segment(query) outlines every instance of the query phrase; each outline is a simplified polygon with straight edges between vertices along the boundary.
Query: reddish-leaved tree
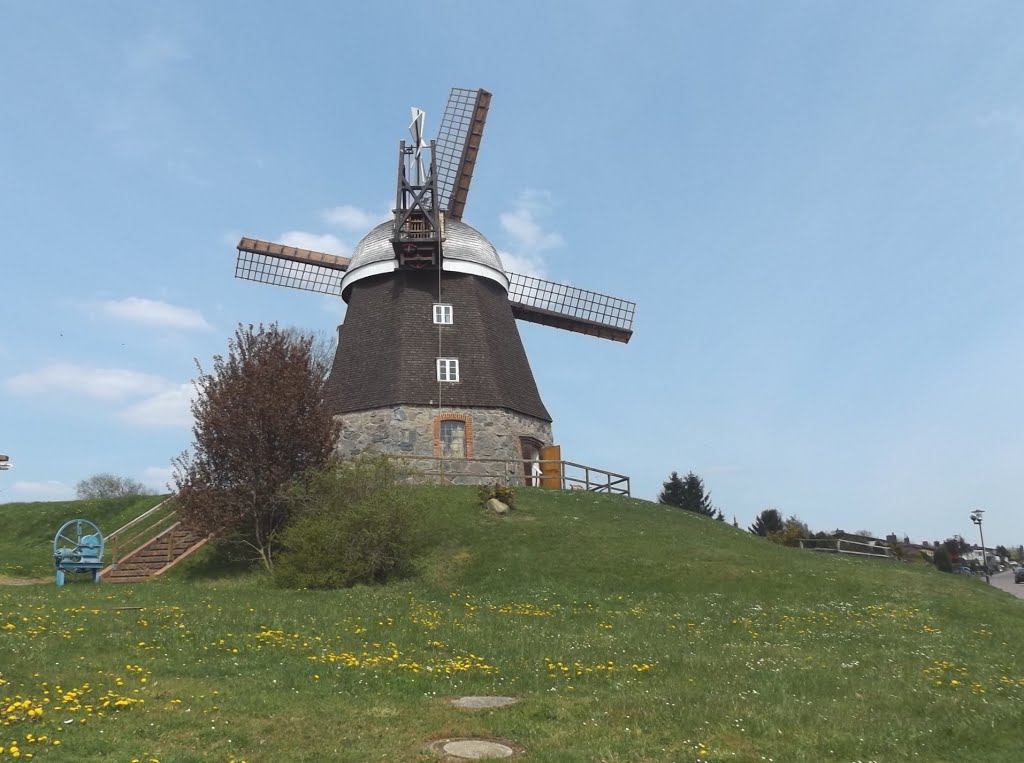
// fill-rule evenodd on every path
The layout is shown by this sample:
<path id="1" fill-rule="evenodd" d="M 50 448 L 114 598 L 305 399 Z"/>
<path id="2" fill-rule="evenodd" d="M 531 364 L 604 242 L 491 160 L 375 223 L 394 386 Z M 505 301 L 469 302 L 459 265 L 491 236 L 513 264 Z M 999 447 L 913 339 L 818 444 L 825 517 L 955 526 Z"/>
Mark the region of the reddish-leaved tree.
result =
<path id="1" fill-rule="evenodd" d="M 267 570 L 272 570 L 278 535 L 290 519 L 291 509 L 285 488 L 294 478 L 308 469 L 325 465 L 337 441 L 338 426 L 323 403 L 324 373 L 313 352 L 314 338 L 273 324 L 268 327 L 238 326 L 226 356 L 214 356 L 212 373 L 206 373 L 198 362 L 199 376 L 194 383 L 198 394 L 192 405 L 194 442 L 191 450 L 174 459 L 174 480 L 182 520 L 191 527 L 248 548 Z"/>

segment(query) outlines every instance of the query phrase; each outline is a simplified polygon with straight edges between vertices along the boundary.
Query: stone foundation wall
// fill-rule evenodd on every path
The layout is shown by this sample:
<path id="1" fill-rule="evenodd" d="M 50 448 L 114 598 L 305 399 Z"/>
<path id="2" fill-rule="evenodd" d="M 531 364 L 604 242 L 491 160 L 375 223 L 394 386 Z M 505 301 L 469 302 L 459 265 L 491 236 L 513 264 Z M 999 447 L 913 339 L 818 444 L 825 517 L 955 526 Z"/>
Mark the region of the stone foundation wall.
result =
<path id="1" fill-rule="evenodd" d="M 522 480 L 520 437 L 532 437 L 547 446 L 553 442 L 552 426 L 548 422 L 504 409 L 443 408 L 444 418 L 463 417 L 467 420 L 466 432 L 472 439 L 467 445 L 468 460 L 445 459 L 443 466 L 445 481 L 457 484 L 475 484 L 491 480 L 520 484 Z M 409 464 L 419 471 L 430 474 L 437 474 L 439 464 L 433 457 L 437 456 L 435 419 L 440 415 L 437 408 L 418 406 L 401 406 L 355 412 L 335 416 L 342 424 L 336 452 L 340 457 L 350 457 L 364 453 L 382 453 L 409 457 Z M 478 459 L 501 459 L 506 463 L 490 463 Z M 419 461 L 416 456 L 429 457 Z"/>

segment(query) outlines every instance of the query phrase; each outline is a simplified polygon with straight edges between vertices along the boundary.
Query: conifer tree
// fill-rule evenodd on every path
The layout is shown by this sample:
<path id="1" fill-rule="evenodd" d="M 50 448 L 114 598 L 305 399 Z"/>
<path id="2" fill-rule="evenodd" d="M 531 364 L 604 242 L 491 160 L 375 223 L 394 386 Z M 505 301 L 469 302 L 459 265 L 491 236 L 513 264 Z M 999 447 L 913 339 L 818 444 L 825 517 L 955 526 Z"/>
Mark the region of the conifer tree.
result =
<path id="1" fill-rule="evenodd" d="M 680 478 L 677 472 L 673 471 L 668 481 L 663 483 L 663 489 L 658 498 L 660 503 L 673 506 L 709 517 L 715 517 L 718 510 L 712 505 L 710 492 L 706 493 L 702 479 L 691 471 L 684 478 Z"/>
<path id="2" fill-rule="evenodd" d="M 770 508 L 764 510 L 758 515 L 753 524 L 749 529 L 750 534 L 766 537 L 771 533 L 781 533 L 785 528 L 784 522 L 781 513 L 776 509 Z"/>
<path id="3" fill-rule="evenodd" d="M 658 502 L 665 505 L 681 507 L 682 503 L 684 490 L 683 481 L 679 476 L 677 472 L 673 471 L 668 480 L 663 483 L 663 490 L 659 493 Z"/>

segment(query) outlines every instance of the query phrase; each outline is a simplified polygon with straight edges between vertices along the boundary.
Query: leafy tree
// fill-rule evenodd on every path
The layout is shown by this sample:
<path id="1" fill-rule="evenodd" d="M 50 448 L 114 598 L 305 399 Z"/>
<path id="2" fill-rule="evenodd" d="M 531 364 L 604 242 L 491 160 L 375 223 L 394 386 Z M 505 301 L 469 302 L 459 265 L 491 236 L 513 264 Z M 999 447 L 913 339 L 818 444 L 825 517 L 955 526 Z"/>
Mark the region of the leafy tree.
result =
<path id="1" fill-rule="evenodd" d="M 941 545 L 946 548 L 952 563 L 957 563 L 963 555 L 971 551 L 970 545 L 964 540 L 962 536 L 956 535 L 951 538 L 946 539 Z"/>
<path id="2" fill-rule="evenodd" d="M 100 473 L 79 481 L 76 485 L 76 494 L 79 499 L 88 499 L 109 498 L 133 495 L 145 495 L 151 493 L 142 483 L 129 478 L 121 477 L 108 473 Z"/>
<path id="3" fill-rule="evenodd" d="M 952 564 L 952 560 L 948 548 L 944 545 L 937 545 L 934 552 L 933 560 L 936 568 L 943 572 L 952 573 L 953 569 Z"/>
<path id="4" fill-rule="evenodd" d="M 768 537 L 770 533 L 781 533 L 785 528 L 781 513 L 776 509 L 770 508 L 764 510 L 758 515 L 753 524 L 749 529 L 750 533 L 764 537 Z"/>
<path id="5" fill-rule="evenodd" d="M 784 530 L 798 534 L 798 537 L 806 539 L 811 537 L 812 534 L 809 526 L 796 515 L 791 515 L 784 521 Z"/>
<path id="6" fill-rule="evenodd" d="M 808 525 L 801 520 L 796 515 L 792 515 L 785 520 L 781 531 L 769 531 L 767 537 L 774 542 L 789 546 L 798 546 L 799 539 L 806 539 L 812 537 Z"/>
<path id="7" fill-rule="evenodd" d="M 710 517 L 715 517 L 717 513 L 721 513 L 712 505 L 710 492 L 705 493 L 703 480 L 691 471 L 682 479 L 674 470 L 668 481 L 663 483 L 663 489 L 658 498 L 659 503 L 676 507 Z"/>
<path id="8" fill-rule="evenodd" d="M 1010 551 L 1003 545 L 997 545 L 994 553 L 1002 559 L 1009 559 L 1011 555 Z"/>
<path id="9" fill-rule="evenodd" d="M 313 353 L 313 338 L 263 324 L 257 327 L 239 325 L 228 346 L 227 356 L 214 356 L 212 373 L 205 373 L 198 361 L 197 396 L 192 405 L 194 442 L 191 450 L 174 459 L 179 510 L 185 523 L 247 550 L 271 571 L 280 533 L 290 517 L 294 504 L 288 500 L 286 486 L 304 471 L 325 465 L 337 441 L 338 426 L 322 402 L 325 379 Z"/>

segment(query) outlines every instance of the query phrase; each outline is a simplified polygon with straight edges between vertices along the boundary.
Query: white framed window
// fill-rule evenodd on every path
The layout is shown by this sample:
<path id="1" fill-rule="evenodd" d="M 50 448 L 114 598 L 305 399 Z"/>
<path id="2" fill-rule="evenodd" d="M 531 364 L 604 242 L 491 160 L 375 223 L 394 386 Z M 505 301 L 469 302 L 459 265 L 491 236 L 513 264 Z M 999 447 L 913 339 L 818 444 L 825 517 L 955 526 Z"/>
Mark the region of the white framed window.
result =
<path id="1" fill-rule="evenodd" d="M 461 420 L 442 420 L 439 425 L 440 447 L 441 455 L 446 458 L 465 458 L 467 454 L 466 443 L 466 423 Z"/>
<path id="2" fill-rule="evenodd" d="M 433 304 L 433 320 L 434 324 L 443 324 L 448 325 L 453 324 L 453 306 L 450 304 Z"/>
<path id="3" fill-rule="evenodd" d="M 459 361 L 455 358 L 437 358 L 437 379 L 441 382 L 459 382 Z"/>

